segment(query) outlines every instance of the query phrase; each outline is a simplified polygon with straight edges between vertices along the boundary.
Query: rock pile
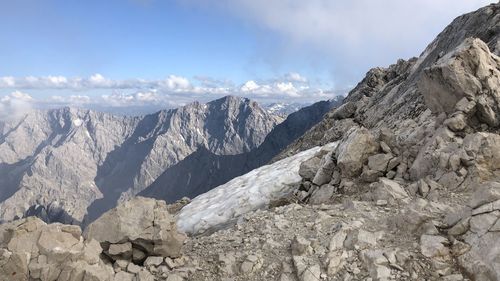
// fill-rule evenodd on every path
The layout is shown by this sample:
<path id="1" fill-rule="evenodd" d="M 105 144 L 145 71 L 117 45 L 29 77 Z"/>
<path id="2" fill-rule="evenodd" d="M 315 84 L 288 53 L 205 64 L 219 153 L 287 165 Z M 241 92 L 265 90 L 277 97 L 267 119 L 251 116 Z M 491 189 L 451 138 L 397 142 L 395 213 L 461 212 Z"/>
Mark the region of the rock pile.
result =
<path id="1" fill-rule="evenodd" d="M 38 218 L 32 217 L 0 225 L 0 280 L 83 281 L 154 281 L 162 278 L 170 281 L 183 280 L 187 272 L 175 273 L 176 269 L 186 264 L 186 258 L 181 256 L 181 248 L 187 236 L 178 232 L 175 222 L 169 213 L 165 202 L 147 198 L 137 197 L 109 211 L 87 228 L 83 236 L 79 226 L 57 224 L 47 224 Z"/>
<path id="2" fill-rule="evenodd" d="M 96 240 L 84 240 L 81 235 L 81 229 L 77 226 L 54 224 L 48 225 L 39 219 L 33 217 L 0 225 L 0 280 L 43 280 L 66 280 L 70 281 L 91 280 L 113 280 L 114 274 L 112 266 L 99 258 L 102 248 Z"/>

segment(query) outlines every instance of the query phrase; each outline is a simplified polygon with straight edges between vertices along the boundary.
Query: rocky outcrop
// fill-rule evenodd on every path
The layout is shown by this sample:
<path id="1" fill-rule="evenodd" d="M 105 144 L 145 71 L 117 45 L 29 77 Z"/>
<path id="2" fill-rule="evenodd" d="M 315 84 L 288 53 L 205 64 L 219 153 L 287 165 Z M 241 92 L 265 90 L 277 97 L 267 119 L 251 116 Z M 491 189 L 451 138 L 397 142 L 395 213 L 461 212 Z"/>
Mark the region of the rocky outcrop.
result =
<path id="1" fill-rule="evenodd" d="M 101 281 L 127 281 L 184 280 L 187 275 L 187 258 L 181 255 L 181 249 L 186 237 L 177 231 L 172 217 L 168 212 L 165 202 L 144 198 L 137 198 L 120 205 L 89 226 L 83 237 L 79 226 L 59 224 L 60 223 L 48 224 L 35 217 L 15 221 L 0 225 L 0 280 L 25 281 L 31 280 L 50 281 L 80 281 L 84 280 Z M 177 271 L 179 267 L 184 267 L 184 271 Z"/>
<path id="2" fill-rule="evenodd" d="M 96 240 L 82 240 L 80 227 L 76 226 L 57 224 L 48 225 L 34 217 L 6 224 L 0 225 L 0 280 L 17 280 L 21 281 L 28 280 L 64 280 L 73 281 L 85 280 L 108 281 L 113 280 L 114 274 L 113 266 L 100 259 L 102 248 Z"/>
<path id="3" fill-rule="evenodd" d="M 343 106 L 333 110 L 319 123 L 285 150 L 277 160 L 318 145 L 322 147 L 300 165 L 299 174 L 302 179 L 288 200 L 302 204 L 249 213 L 233 227 L 206 237 L 197 237 L 187 244 L 195 256 L 216 260 L 219 252 L 225 253 L 217 265 L 203 264 L 219 274 L 203 273 L 193 274 L 198 278 L 234 278 L 238 280 L 260 280 L 267 274 L 271 279 L 290 280 L 364 280 L 470 280 L 495 280 L 499 279 L 497 223 L 500 212 L 497 205 L 500 155 L 498 121 L 500 85 L 499 72 L 500 4 L 493 4 L 475 12 L 458 18 L 435 39 L 418 59 L 402 60 L 386 68 L 374 68 L 348 95 Z M 246 259 L 237 253 L 249 251 L 258 257 L 260 272 L 250 274 L 238 271 L 238 265 Z M 285 262 L 274 264 L 270 248 Z M 227 237 L 235 238 L 229 243 L 217 243 Z"/>
<path id="4" fill-rule="evenodd" d="M 84 236 L 89 240 L 95 240 L 99 242 L 103 248 L 105 253 L 113 260 L 120 260 L 125 259 L 132 260 L 137 263 L 142 263 L 147 256 L 155 256 L 175 258 L 180 258 L 181 248 L 186 238 L 184 234 L 178 232 L 175 220 L 170 214 L 165 202 L 143 197 L 136 197 L 128 201 L 105 213 L 99 218 L 88 226 L 85 230 Z"/>

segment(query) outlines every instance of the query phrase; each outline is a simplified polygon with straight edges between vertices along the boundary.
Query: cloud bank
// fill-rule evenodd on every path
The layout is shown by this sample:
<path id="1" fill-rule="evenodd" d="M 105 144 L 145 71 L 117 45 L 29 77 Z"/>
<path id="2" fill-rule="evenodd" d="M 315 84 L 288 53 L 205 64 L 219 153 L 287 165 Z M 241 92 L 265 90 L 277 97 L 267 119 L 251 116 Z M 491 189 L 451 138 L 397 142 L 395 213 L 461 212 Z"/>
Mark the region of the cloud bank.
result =
<path id="1" fill-rule="evenodd" d="M 19 91 L 15 91 L 7 95 L 0 98 L 0 120 L 15 120 L 21 117 L 31 110 L 34 100 L 31 96 L 25 93 Z"/>
<path id="2" fill-rule="evenodd" d="M 176 75 L 170 75 L 163 79 L 157 80 L 135 79 L 116 80 L 107 78 L 100 74 L 95 74 L 85 78 L 79 77 L 50 76 L 40 77 L 0 77 L 0 90 L 12 90 L 10 94 L 4 96 L 0 95 L 2 103 L 0 109 L 4 115 L 16 115 L 32 107 L 48 107 L 75 106 L 93 108 L 116 108 L 139 107 L 158 109 L 181 106 L 196 100 L 206 102 L 227 95 L 237 95 L 253 99 L 263 103 L 290 100 L 307 103 L 319 100 L 330 99 L 344 92 L 337 92 L 312 86 L 307 78 L 296 72 L 291 72 L 275 78 L 263 80 L 249 80 L 240 84 L 225 80 L 219 80 L 208 77 L 196 77 L 192 79 Z M 24 93 L 29 92 L 31 96 Z"/>

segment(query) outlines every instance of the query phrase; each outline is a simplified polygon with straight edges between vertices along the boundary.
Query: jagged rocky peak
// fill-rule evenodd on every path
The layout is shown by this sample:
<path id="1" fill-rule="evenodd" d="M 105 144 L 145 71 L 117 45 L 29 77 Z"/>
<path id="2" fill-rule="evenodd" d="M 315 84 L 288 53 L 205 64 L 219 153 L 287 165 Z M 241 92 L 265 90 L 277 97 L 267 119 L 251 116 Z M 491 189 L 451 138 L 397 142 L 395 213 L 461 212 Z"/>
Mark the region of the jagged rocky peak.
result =
<path id="1" fill-rule="evenodd" d="M 266 112 L 255 102 L 242 98 L 229 96 L 205 104 L 195 103 L 176 109 L 166 110 L 143 116 L 127 117 L 68 107 L 50 110 L 37 110 L 29 113 L 22 119 L 5 123 L 0 140 L 0 184 L 3 188 L 0 192 L 0 216 L 4 221 L 27 215 L 38 215 L 50 221 L 63 217 L 65 223 L 88 223 L 120 201 L 130 198 L 149 186 L 160 175 L 202 147 L 217 155 L 232 155 L 248 152 L 259 146 L 268 134 L 281 119 Z"/>

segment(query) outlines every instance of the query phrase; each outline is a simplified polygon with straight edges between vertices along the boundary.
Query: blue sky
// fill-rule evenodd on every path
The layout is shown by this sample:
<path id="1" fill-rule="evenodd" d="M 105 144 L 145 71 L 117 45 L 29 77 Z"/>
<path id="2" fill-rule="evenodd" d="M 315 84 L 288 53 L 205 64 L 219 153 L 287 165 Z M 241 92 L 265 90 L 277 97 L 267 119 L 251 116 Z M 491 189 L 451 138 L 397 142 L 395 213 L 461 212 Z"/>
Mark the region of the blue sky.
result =
<path id="1" fill-rule="evenodd" d="M 360 80 L 370 67 L 388 65 L 399 59 L 418 55 L 433 38 L 455 17 L 483 6 L 491 2 L 482 0 L 411 0 L 407 1 L 387 0 L 376 1 L 286 0 L 95 0 L 0 0 L 0 94 L 5 107 L 15 99 L 22 99 L 27 102 L 54 106 L 70 104 L 83 106 L 99 103 L 117 107 L 154 105 L 158 107 L 170 107 L 184 104 L 196 99 L 206 101 L 227 94 L 243 95 L 264 102 L 287 100 L 307 102 L 330 98 L 338 94 L 343 94 Z"/>

